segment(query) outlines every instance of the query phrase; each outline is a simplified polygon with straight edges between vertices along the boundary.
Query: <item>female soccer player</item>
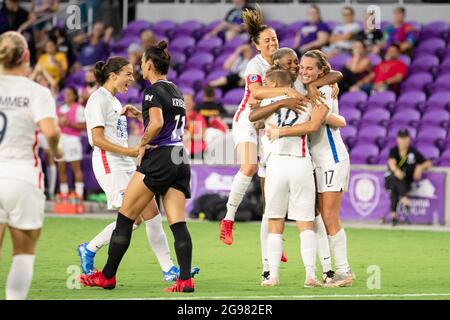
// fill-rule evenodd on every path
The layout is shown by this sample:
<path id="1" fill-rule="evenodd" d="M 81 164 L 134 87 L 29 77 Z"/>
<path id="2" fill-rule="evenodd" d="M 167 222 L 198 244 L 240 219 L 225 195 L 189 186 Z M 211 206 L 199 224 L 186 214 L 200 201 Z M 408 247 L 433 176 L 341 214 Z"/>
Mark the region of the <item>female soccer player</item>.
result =
<path id="1" fill-rule="evenodd" d="M 130 106 L 122 107 L 119 101 L 114 95 L 118 92 L 125 92 L 133 80 L 133 67 L 125 58 L 115 57 L 109 59 L 106 63 L 98 62 L 95 67 L 95 76 L 101 87 L 90 96 L 85 111 L 89 142 L 94 148 L 92 159 L 94 173 L 101 187 L 107 195 L 108 209 L 112 210 L 120 208 L 123 200 L 124 192 L 136 168 L 133 158 L 138 156 L 138 147 L 129 148 L 127 144 L 127 121 L 125 115 L 139 116 L 140 112 Z M 178 276 L 179 270 L 173 263 L 171 259 L 167 239 L 162 226 L 162 219 L 156 204 L 156 200 L 148 201 L 147 206 L 141 210 L 142 217 L 145 222 L 148 240 L 151 247 L 155 253 L 163 271 L 163 278 L 167 281 L 174 281 Z M 90 275 L 94 270 L 94 256 L 99 249 L 109 243 L 113 231 L 116 225 L 112 222 L 92 240 L 79 246 L 77 250 L 80 257 L 83 272 Z M 138 218 L 132 228 L 136 229 L 142 219 Z"/>
<path id="2" fill-rule="evenodd" d="M 14 32 L 7 32 L 0 35 L 0 191 L 0 249 L 6 224 L 8 226 L 13 244 L 13 255 L 11 268 L 6 283 L 6 300 L 21 300 L 26 299 L 32 281 L 35 257 L 35 249 L 40 233 L 44 218 L 45 197 L 43 190 L 43 176 L 37 150 L 37 129 L 41 131 L 45 137 L 53 156 L 62 157 L 62 152 L 58 147 L 60 132 L 56 119 L 55 102 L 49 90 L 27 78 L 29 66 L 30 55 L 26 41 L 21 34 Z"/>
<path id="3" fill-rule="evenodd" d="M 271 140 L 283 137 L 301 136 L 309 133 L 311 138 L 310 150 L 315 169 L 318 197 L 318 206 L 323 218 L 327 231 L 331 250 L 336 268 L 336 273 L 326 286 L 334 287 L 343 286 L 351 286 L 354 276 L 349 266 L 347 256 L 347 242 L 345 232 L 340 223 L 339 215 L 343 191 L 347 190 L 350 169 L 349 156 L 338 128 L 333 128 L 323 123 L 330 112 L 338 113 L 338 101 L 331 96 L 331 86 L 324 86 L 319 89 L 325 99 L 325 103 L 317 103 L 311 114 L 311 119 L 307 122 L 289 127 L 277 128 L 272 126 L 266 130 L 268 136 Z M 325 55 L 318 50 L 311 50 L 303 55 L 300 64 L 300 74 L 302 82 L 307 85 L 322 75 L 330 71 L 329 64 Z"/>
<path id="4" fill-rule="evenodd" d="M 144 54 L 142 61 L 142 67 L 144 79 L 149 80 L 153 86 L 146 88 L 143 103 L 143 116 L 146 130 L 139 144 L 138 170 L 133 176 L 127 188 L 123 203 L 118 213 L 116 227 L 112 235 L 106 264 L 102 271 L 96 272 L 91 275 L 81 275 L 80 282 L 87 286 L 97 286 L 110 289 L 114 288 L 116 284 L 116 273 L 123 256 L 129 247 L 133 223 L 145 207 L 154 200 L 155 194 L 160 194 L 167 213 L 168 220 L 175 239 L 175 249 L 180 268 L 180 275 L 173 287 L 166 288 L 166 292 L 194 292 L 194 283 L 190 273 L 192 254 L 192 244 L 190 235 L 185 222 L 185 200 L 190 197 L 190 169 L 186 152 L 183 147 L 183 135 L 186 115 L 182 93 L 173 83 L 166 80 L 170 62 L 170 56 L 166 49 L 168 44 L 164 41 L 160 41 L 156 46 L 151 46 Z"/>

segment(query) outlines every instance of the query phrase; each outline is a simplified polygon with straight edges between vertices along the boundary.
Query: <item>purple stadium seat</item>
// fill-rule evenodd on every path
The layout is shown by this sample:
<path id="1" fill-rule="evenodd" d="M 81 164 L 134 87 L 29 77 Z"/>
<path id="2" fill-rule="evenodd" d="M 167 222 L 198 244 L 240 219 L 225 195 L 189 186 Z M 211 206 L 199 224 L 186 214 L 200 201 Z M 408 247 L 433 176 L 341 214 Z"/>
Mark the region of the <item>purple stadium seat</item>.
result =
<path id="1" fill-rule="evenodd" d="M 170 81 L 176 81 L 177 77 L 177 73 L 174 69 L 170 68 L 168 73 L 167 75 L 167 79 Z"/>
<path id="2" fill-rule="evenodd" d="M 284 30 L 285 26 L 284 23 L 281 22 L 277 20 L 268 20 L 264 23 L 267 25 L 271 27 L 277 31 L 277 34 L 280 30 Z"/>
<path id="3" fill-rule="evenodd" d="M 426 95 L 424 92 L 420 91 L 413 91 L 409 92 L 406 92 L 401 94 L 397 100 L 395 108 L 398 109 L 423 109 L 423 107 L 420 107 L 425 104 L 426 100 Z"/>
<path id="4" fill-rule="evenodd" d="M 415 126 L 419 123 L 421 116 L 420 112 L 416 110 L 412 109 L 401 109 L 403 110 L 398 110 L 396 111 L 391 119 L 391 124 L 395 123 L 403 125 L 408 125 Z"/>
<path id="5" fill-rule="evenodd" d="M 205 71 L 193 69 L 191 70 L 184 71 L 180 76 L 179 74 L 178 80 L 177 80 L 180 85 L 186 85 L 184 86 L 194 87 L 195 83 L 204 79 L 205 77 Z"/>
<path id="6" fill-rule="evenodd" d="M 399 56 L 399 60 L 400 60 L 405 63 L 405 65 L 409 67 L 409 66 L 411 62 L 411 58 L 407 55 L 403 54 Z"/>
<path id="7" fill-rule="evenodd" d="M 415 143 L 425 143 L 434 144 L 439 140 L 445 140 L 447 136 L 447 131 L 443 128 L 439 127 L 435 126 L 437 127 L 429 127 L 422 129 L 422 128 L 418 131 L 417 136 L 415 140 Z"/>
<path id="8" fill-rule="evenodd" d="M 378 164 L 387 164 L 387 162 L 389 157 L 390 149 L 394 146 L 392 145 L 387 145 L 382 149 L 377 157 L 376 162 Z"/>
<path id="9" fill-rule="evenodd" d="M 426 159 L 429 159 L 433 161 L 439 158 L 439 156 L 440 152 L 438 148 L 428 143 L 417 143 L 413 145 L 416 147 L 414 148 L 416 148 L 423 154 Z"/>
<path id="10" fill-rule="evenodd" d="M 94 171 L 92 167 L 92 156 L 90 155 L 84 155 L 82 160 L 81 162 L 81 166 L 83 173 L 85 188 L 89 192 L 101 192 L 102 190 L 98 183 L 94 173 Z"/>
<path id="11" fill-rule="evenodd" d="M 432 75 L 430 73 L 426 72 L 419 72 L 421 73 L 417 73 L 413 74 L 406 79 L 401 85 L 402 92 L 403 91 L 407 91 L 416 90 L 420 91 L 424 89 L 428 84 L 432 83 L 433 79 Z"/>
<path id="12" fill-rule="evenodd" d="M 436 56 L 428 54 L 425 54 L 418 57 L 414 59 L 409 68 L 409 73 L 428 72 L 433 71 L 439 64 L 439 60 Z"/>
<path id="13" fill-rule="evenodd" d="M 177 26 L 176 22 L 169 20 L 163 20 L 154 24 L 151 28 L 155 33 L 163 34 L 167 36 L 168 35 L 168 31 L 173 29 Z"/>
<path id="14" fill-rule="evenodd" d="M 233 51 L 239 46 L 243 44 L 248 43 L 248 38 L 236 37 L 231 40 L 226 42 L 225 43 L 222 48 L 222 51 Z"/>
<path id="15" fill-rule="evenodd" d="M 204 25 L 200 22 L 195 20 L 188 20 L 179 24 L 173 29 L 169 31 L 169 36 L 172 38 L 176 38 L 182 36 L 189 36 L 196 37 L 198 32 L 203 26 Z"/>
<path id="16" fill-rule="evenodd" d="M 346 107 L 347 108 L 342 108 L 339 110 L 339 114 L 343 116 L 346 120 L 347 123 L 352 125 L 356 125 L 359 121 L 361 117 L 361 111 L 356 108 Z"/>
<path id="17" fill-rule="evenodd" d="M 380 27 L 382 31 L 383 29 L 383 31 L 390 25 L 390 21 L 384 20 L 383 19 L 380 23 Z"/>
<path id="18" fill-rule="evenodd" d="M 389 126 L 389 128 L 387 138 L 394 138 L 394 141 L 397 136 L 399 130 L 402 129 L 407 129 L 409 133 L 411 138 L 413 139 L 416 137 L 417 133 L 417 129 L 411 126 L 406 126 L 401 124 L 395 123 Z"/>
<path id="19" fill-rule="evenodd" d="M 441 37 L 445 37 L 446 33 L 449 29 L 449 25 L 447 21 L 437 21 L 429 23 L 423 26 L 422 31 L 420 35 L 421 39 L 437 38 Z"/>
<path id="20" fill-rule="evenodd" d="M 117 93 L 116 96 L 121 103 L 123 104 L 128 103 L 132 103 L 141 102 L 139 98 L 140 98 L 140 94 L 139 90 L 135 87 L 131 86 L 132 87 L 129 87 L 126 93 Z"/>
<path id="21" fill-rule="evenodd" d="M 430 85 L 430 91 L 433 93 L 439 91 L 450 91 L 450 74 L 445 74 L 443 75 L 438 77 L 434 83 Z"/>
<path id="22" fill-rule="evenodd" d="M 420 32 L 422 29 L 422 24 L 420 22 L 414 21 L 406 21 L 406 23 L 410 24 L 412 27 L 416 32 Z"/>
<path id="23" fill-rule="evenodd" d="M 150 29 L 151 27 L 151 23 L 145 20 L 134 20 L 128 24 L 124 32 L 128 34 L 133 35 L 139 36 L 141 32 L 147 29 Z"/>
<path id="24" fill-rule="evenodd" d="M 347 126 L 341 129 L 340 130 L 341 136 L 344 141 L 348 147 L 351 147 L 356 140 L 357 131 L 358 131 L 356 127 L 351 125 L 347 125 Z"/>
<path id="25" fill-rule="evenodd" d="M 368 143 L 361 143 L 359 142 L 351 149 L 350 154 L 350 158 L 352 163 L 357 163 L 362 164 L 371 162 L 377 158 L 379 152 L 379 148 L 376 145 Z"/>
<path id="26" fill-rule="evenodd" d="M 185 71 L 187 69 L 202 69 L 206 71 L 208 71 L 211 67 L 214 61 L 214 57 L 211 53 L 203 52 L 200 52 L 193 54 L 187 61 L 184 67 Z"/>
<path id="27" fill-rule="evenodd" d="M 223 42 L 221 38 L 217 37 L 211 37 L 213 38 L 203 39 L 198 42 L 196 46 L 196 51 L 202 51 L 209 52 L 214 54 L 219 50 L 222 45 Z"/>
<path id="28" fill-rule="evenodd" d="M 232 52 L 227 52 L 220 54 L 215 60 L 213 66 L 214 69 L 219 68 L 223 68 L 225 61 L 230 57 L 231 53 Z"/>
<path id="29" fill-rule="evenodd" d="M 192 87 L 188 86 L 186 86 L 181 84 L 179 85 L 178 86 L 179 90 L 184 94 L 188 94 L 194 97 L 195 95 L 195 91 Z"/>
<path id="30" fill-rule="evenodd" d="M 324 22 L 328 25 L 328 26 L 330 30 L 332 30 L 340 23 L 334 20 L 328 20 Z"/>
<path id="31" fill-rule="evenodd" d="M 441 159 L 449 160 L 450 162 L 450 149 L 448 149 L 444 151 L 441 155 Z"/>
<path id="32" fill-rule="evenodd" d="M 389 122 L 390 116 L 390 112 L 384 109 L 379 108 L 371 110 L 369 108 L 363 115 L 361 119 L 361 126 L 366 125 L 376 124 L 377 125 L 385 125 Z"/>
<path id="33" fill-rule="evenodd" d="M 329 60 L 329 62 L 333 70 L 341 70 L 345 64 L 346 62 L 350 57 L 350 55 L 344 53 L 340 53 L 331 57 Z"/>
<path id="34" fill-rule="evenodd" d="M 369 110 L 375 108 L 390 108 L 395 104 L 396 96 L 394 92 L 390 91 L 382 91 L 384 92 L 373 93 L 369 98 L 366 103 L 367 107 L 365 107 Z"/>
<path id="35" fill-rule="evenodd" d="M 208 74 L 208 75 L 206 79 L 208 81 L 212 81 L 224 76 L 227 76 L 230 72 L 226 70 L 222 69 L 217 69 L 212 71 Z"/>
<path id="36" fill-rule="evenodd" d="M 292 48 L 294 44 L 295 40 L 295 37 L 290 36 L 290 37 L 285 38 L 281 41 L 279 46 L 281 47 L 279 48 L 289 47 L 287 48 Z"/>
<path id="37" fill-rule="evenodd" d="M 370 61 L 370 62 L 373 67 L 376 66 L 382 62 L 382 58 L 378 55 L 374 54 L 369 54 L 368 57 Z"/>
<path id="38" fill-rule="evenodd" d="M 348 107 L 353 107 L 353 108 L 357 107 L 360 109 L 364 108 L 367 100 L 367 95 L 365 92 L 361 91 L 357 91 L 355 92 L 347 92 L 342 95 L 339 100 L 339 104 L 342 105 L 343 108 Z"/>
<path id="39" fill-rule="evenodd" d="M 418 47 L 414 50 L 415 55 L 424 54 L 431 54 L 435 55 L 437 54 L 439 50 L 443 50 L 446 46 L 446 44 L 444 40 L 437 38 L 433 38 L 421 42 Z"/>
<path id="40" fill-rule="evenodd" d="M 362 141 L 365 142 L 370 142 L 374 143 L 378 140 L 383 138 L 387 136 L 386 135 L 387 131 L 385 127 L 378 125 L 366 125 L 364 126 L 360 126 L 359 129 L 357 139 L 358 137 L 358 143 Z"/>
<path id="41" fill-rule="evenodd" d="M 185 36 L 181 36 L 183 37 L 176 38 L 170 41 L 169 44 L 169 51 L 172 52 L 178 52 L 187 53 L 188 55 L 188 51 L 192 49 L 195 45 L 195 40 L 193 37 Z"/>
<path id="42" fill-rule="evenodd" d="M 75 86 L 84 86 L 85 84 L 85 70 L 81 69 L 70 74 L 66 80 L 66 85 Z"/>
<path id="43" fill-rule="evenodd" d="M 431 124 L 437 126 L 448 127 L 450 119 L 450 113 L 445 110 L 440 109 L 436 110 L 431 109 L 430 107 L 424 114 L 421 120 L 421 124 Z"/>
<path id="44" fill-rule="evenodd" d="M 237 89 L 233 89 L 227 92 L 221 100 L 221 102 L 225 105 L 232 105 L 236 106 L 239 105 L 242 100 L 244 96 L 244 89 L 242 88 L 235 88 Z"/>
<path id="45" fill-rule="evenodd" d="M 304 21 L 298 21 L 291 23 L 287 25 L 286 29 L 292 32 L 297 33 L 298 33 L 301 28 L 306 22 Z"/>
<path id="46" fill-rule="evenodd" d="M 450 56 L 449 58 L 445 58 L 439 66 L 438 69 L 438 74 L 442 75 L 445 74 L 450 74 Z"/>
<path id="47" fill-rule="evenodd" d="M 438 92 L 431 95 L 426 103 L 426 105 L 427 109 L 431 108 L 436 109 L 445 109 L 450 110 L 450 92 Z"/>
<path id="48" fill-rule="evenodd" d="M 203 100 L 204 96 L 204 92 L 202 91 L 201 91 L 197 93 L 195 97 L 195 102 L 197 103 L 201 103 Z M 215 91 L 215 97 L 216 101 L 220 101 L 222 97 L 222 91 L 219 89 L 217 88 L 213 91 Z"/>
<path id="49" fill-rule="evenodd" d="M 171 52 L 170 55 L 172 64 L 176 66 L 177 68 L 181 69 L 185 63 L 187 59 L 185 54 L 181 52 Z"/>
<path id="50" fill-rule="evenodd" d="M 208 33 L 217 27 L 223 20 L 216 20 L 214 21 L 209 23 L 203 26 L 199 32 L 199 35 L 202 37 L 206 34 Z"/>
<path id="51" fill-rule="evenodd" d="M 115 43 L 114 42 L 113 49 L 115 51 L 123 51 L 127 50 L 129 46 L 133 43 L 139 44 L 140 43 L 140 39 L 139 36 L 127 36 L 120 39 Z"/>

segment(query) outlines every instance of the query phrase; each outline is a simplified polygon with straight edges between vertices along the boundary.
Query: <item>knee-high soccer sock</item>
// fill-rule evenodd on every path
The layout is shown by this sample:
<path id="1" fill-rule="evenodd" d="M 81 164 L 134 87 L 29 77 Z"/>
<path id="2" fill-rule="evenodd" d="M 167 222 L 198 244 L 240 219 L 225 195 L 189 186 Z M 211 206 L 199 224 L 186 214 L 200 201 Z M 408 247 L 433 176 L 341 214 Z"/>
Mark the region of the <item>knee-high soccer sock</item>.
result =
<path id="1" fill-rule="evenodd" d="M 333 256 L 334 261 L 336 268 L 336 272 L 342 274 L 348 272 L 349 268 L 348 260 L 347 255 L 347 244 L 346 233 L 342 227 L 341 230 L 333 236 L 328 236 L 329 240 L 331 252 Z"/>
<path id="2" fill-rule="evenodd" d="M 57 168 L 55 164 L 53 164 L 48 166 L 47 167 L 47 172 L 48 192 L 50 195 L 54 195 L 55 193 L 56 184 L 57 178 Z"/>
<path id="3" fill-rule="evenodd" d="M 234 221 L 236 212 L 251 182 L 252 178 L 247 176 L 243 174 L 239 171 L 234 177 L 229 196 L 227 204 L 227 211 L 226 215 L 224 219 L 226 220 L 230 220 Z"/>
<path id="4" fill-rule="evenodd" d="M 191 273 L 192 253 L 192 243 L 191 238 L 189 232 L 187 228 L 186 222 L 179 222 L 171 225 L 170 227 L 174 236 L 174 245 L 178 263 L 180 267 L 180 280 L 186 280 L 191 278 L 190 271 Z"/>
<path id="5" fill-rule="evenodd" d="M 145 221 L 147 238 L 150 246 L 157 258 L 162 270 L 166 272 L 170 270 L 174 265 L 170 255 L 170 251 L 167 238 L 162 225 L 162 218 L 160 214 L 149 220 Z"/>
<path id="6" fill-rule="evenodd" d="M 267 239 L 267 247 L 268 261 L 270 269 L 270 277 L 273 278 L 279 279 L 279 268 L 281 259 L 282 251 L 282 234 L 269 233 Z"/>
<path id="7" fill-rule="evenodd" d="M 115 276 L 120 263 L 123 257 L 129 246 L 131 240 L 132 232 L 132 228 L 134 221 L 123 215 L 119 211 L 117 218 L 116 227 L 112 234 L 109 247 L 107 263 L 106 264 L 102 271 L 104 276 L 109 279 Z"/>
<path id="8" fill-rule="evenodd" d="M 268 220 L 268 218 L 264 215 L 263 215 L 260 228 L 260 233 L 261 251 L 262 263 L 263 267 L 263 271 L 269 271 L 270 267 L 269 266 L 268 256 L 267 249 L 267 241 L 269 233 Z"/>
<path id="9" fill-rule="evenodd" d="M 332 270 L 330 248 L 328 238 L 325 226 L 321 215 L 316 215 L 314 222 L 314 232 L 316 233 L 317 243 L 317 250 L 320 262 L 322 266 L 322 269 L 324 273 Z"/>
<path id="10" fill-rule="evenodd" d="M 66 194 L 66 196 L 69 192 L 69 188 L 68 183 L 60 183 L 60 191 L 62 194 Z"/>
<path id="11" fill-rule="evenodd" d="M 82 200 L 84 197 L 84 183 L 82 182 L 76 182 L 75 185 L 75 191 L 77 194 L 77 195 L 81 197 Z"/>
<path id="12" fill-rule="evenodd" d="M 116 222 L 113 222 L 108 225 L 98 234 L 88 243 L 87 248 L 89 250 L 95 253 L 103 247 L 109 244 L 113 232 L 116 227 Z M 133 231 L 137 229 L 140 225 L 133 224 Z"/>
<path id="13" fill-rule="evenodd" d="M 11 268 L 7 279 L 6 288 L 6 300 L 26 300 L 30 286 L 32 281 L 33 275 L 33 269 L 34 265 L 35 255 L 25 254 L 21 254 L 13 256 Z"/>
<path id="14" fill-rule="evenodd" d="M 300 233 L 301 250 L 301 254 L 303 262 L 305 267 L 306 273 L 306 279 L 315 279 L 315 267 L 317 251 L 317 242 L 315 233 L 311 230 L 306 230 Z"/>

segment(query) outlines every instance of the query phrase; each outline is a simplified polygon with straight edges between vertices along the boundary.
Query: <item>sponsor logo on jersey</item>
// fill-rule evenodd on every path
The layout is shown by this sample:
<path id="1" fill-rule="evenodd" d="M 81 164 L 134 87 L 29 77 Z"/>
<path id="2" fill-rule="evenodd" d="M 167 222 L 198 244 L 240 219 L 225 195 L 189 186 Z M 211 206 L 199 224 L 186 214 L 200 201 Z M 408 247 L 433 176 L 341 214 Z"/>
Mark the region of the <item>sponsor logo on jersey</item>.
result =
<path id="1" fill-rule="evenodd" d="M 145 95 L 145 101 L 152 101 L 154 95 Z"/>
<path id="2" fill-rule="evenodd" d="M 369 216 L 378 205 L 380 200 L 380 182 L 376 175 L 363 173 L 361 174 L 357 174 L 352 176 L 350 182 L 349 194 L 350 196 L 350 201 L 352 205 L 355 209 L 358 214 L 362 216 Z"/>

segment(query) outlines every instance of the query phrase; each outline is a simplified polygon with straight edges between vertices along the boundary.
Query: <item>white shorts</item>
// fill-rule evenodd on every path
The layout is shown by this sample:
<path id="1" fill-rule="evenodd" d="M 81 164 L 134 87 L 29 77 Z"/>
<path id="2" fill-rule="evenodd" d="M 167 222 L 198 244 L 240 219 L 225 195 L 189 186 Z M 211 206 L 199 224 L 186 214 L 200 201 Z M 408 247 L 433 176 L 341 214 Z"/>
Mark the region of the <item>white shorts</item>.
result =
<path id="1" fill-rule="evenodd" d="M 233 120 L 233 125 L 232 129 L 233 139 L 235 144 L 235 148 L 239 143 L 246 142 L 250 142 L 255 144 L 256 146 L 258 143 L 258 133 L 256 129 L 252 123 L 244 119 L 238 122 L 237 122 Z"/>
<path id="2" fill-rule="evenodd" d="M 320 167 L 315 167 L 315 175 L 317 186 L 317 193 L 332 192 L 338 192 L 342 191 L 346 192 L 348 190 L 350 169 L 350 163 L 349 158 L 338 163 L 332 164 L 326 166 Z"/>
<path id="3" fill-rule="evenodd" d="M 34 230 L 42 228 L 44 218 L 45 196 L 43 191 L 29 183 L 20 180 L 5 178 L 0 178 L 0 223 L 6 224 L 14 228 L 22 230 Z"/>
<path id="4" fill-rule="evenodd" d="M 285 218 L 287 213 L 288 219 L 299 221 L 313 221 L 315 217 L 315 188 L 312 163 L 310 158 L 303 158 L 291 156 L 277 155 L 271 154 L 267 162 L 265 186 L 265 197 L 266 203 L 265 212 L 265 216 L 269 218 Z"/>
<path id="5" fill-rule="evenodd" d="M 68 162 L 81 161 L 83 156 L 81 139 L 80 137 L 63 134 L 61 136 L 60 142 L 61 146 L 64 151 L 64 154 L 63 161 Z"/>
<path id="6" fill-rule="evenodd" d="M 135 171 L 125 172 L 127 171 L 119 171 L 115 172 L 112 172 L 108 174 L 97 177 L 97 181 L 105 193 L 107 197 L 107 204 L 108 210 L 116 210 L 120 208 L 122 204 L 126 189 Z"/>

